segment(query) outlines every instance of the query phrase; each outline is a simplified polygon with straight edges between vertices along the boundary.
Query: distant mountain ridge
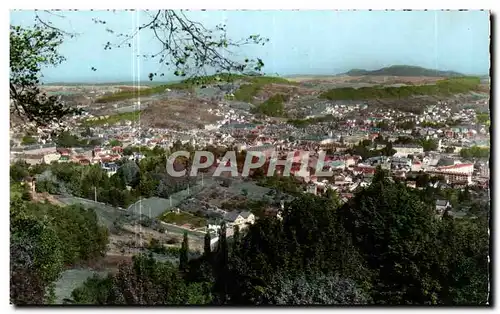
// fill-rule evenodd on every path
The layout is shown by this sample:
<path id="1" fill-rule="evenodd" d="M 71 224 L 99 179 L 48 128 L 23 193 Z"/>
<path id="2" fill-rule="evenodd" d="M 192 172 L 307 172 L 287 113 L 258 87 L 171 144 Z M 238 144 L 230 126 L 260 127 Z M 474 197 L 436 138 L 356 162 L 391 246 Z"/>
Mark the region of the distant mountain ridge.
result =
<path id="1" fill-rule="evenodd" d="M 443 71 L 425 68 L 417 66 L 397 65 L 393 65 L 395 66 L 386 67 L 376 70 L 371 71 L 362 69 L 353 69 L 341 75 L 356 76 L 362 76 L 366 75 L 377 76 L 416 76 L 439 77 L 458 77 L 466 75 L 456 72 L 452 71 Z"/>

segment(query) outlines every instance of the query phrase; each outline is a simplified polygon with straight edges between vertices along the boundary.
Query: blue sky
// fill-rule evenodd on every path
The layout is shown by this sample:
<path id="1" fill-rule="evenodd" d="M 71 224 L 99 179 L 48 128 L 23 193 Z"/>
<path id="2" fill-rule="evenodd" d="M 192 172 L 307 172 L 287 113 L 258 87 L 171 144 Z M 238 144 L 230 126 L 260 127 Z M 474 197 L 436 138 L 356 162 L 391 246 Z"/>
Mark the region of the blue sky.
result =
<path id="1" fill-rule="evenodd" d="M 212 27 L 220 23 L 226 23 L 229 37 L 235 39 L 244 38 L 252 34 L 259 34 L 271 40 L 266 46 L 249 46 L 237 52 L 241 58 L 259 56 L 265 63 L 264 73 L 284 75 L 305 74 L 338 74 L 353 68 L 374 69 L 392 65 L 407 64 L 442 70 L 451 70 L 469 74 L 488 74 L 490 65 L 489 48 L 489 13 L 483 11 L 205 11 L 188 12 L 190 17 Z M 80 34 L 75 38 L 66 40 L 59 50 L 68 60 L 56 68 L 44 69 L 44 80 L 48 82 L 96 82 L 146 80 L 148 73 L 161 70 L 157 62 L 136 58 L 137 54 L 150 54 L 157 51 L 158 43 L 149 31 L 145 31 L 136 40 L 138 47 L 104 50 L 104 45 L 107 41 L 118 42 L 119 38 L 107 32 L 106 28 L 125 33 L 132 33 L 136 25 L 146 21 L 146 12 L 117 11 L 113 12 L 101 11 L 81 11 L 77 12 L 60 12 L 64 17 L 41 13 L 43 17 L 58 26 Z M 11 24 L 28 26 L 34 22 L 33 11 L 11 11 Z M 105 26 L 94 24 L 92 17 L 108 21 Z M 174 78 L 170 71 L 164 67 L 166 80 Z M 97 71 L 91 71 L 91 67 L 96 67 Z"/>

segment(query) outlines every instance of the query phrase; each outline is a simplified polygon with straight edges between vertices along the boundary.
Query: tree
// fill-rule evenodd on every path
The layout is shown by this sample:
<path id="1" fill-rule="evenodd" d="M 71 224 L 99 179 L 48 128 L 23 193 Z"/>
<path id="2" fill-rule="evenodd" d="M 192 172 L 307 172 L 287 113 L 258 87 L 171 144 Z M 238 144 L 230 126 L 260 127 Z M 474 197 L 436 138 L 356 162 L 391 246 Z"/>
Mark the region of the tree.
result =
<path id="1" fill-rule="evenodd" d="M 489 265 L 488 258 L 489 254 L 488 235 L 488 223 L 486 219 L 465 220 L 461 221 L 448 217 L 443 217 L 442 222 L 439 227 L 439 246 L 441 247 L 440 260 L 440 282 L 442 286 L 440 294 L 440 303 L 448 305 L 465 305 L 478 304 L 486 305 L 489 300 L 488 285 Z"/>
<path id="2" fill-rule="evenodd" d="M 144 12 L 147 21 L 138 27 L 132 35 L 122 34 L 125 39 L 120 40 L 118 44 L 107 43 L 104 49 L 118 48 L 130 45 L 131 40 L 140 32 L 151 31 L 161 45 L 159 51 L 142 57 L 156 60 L 161 64 L 170 68 L 175 67 L 174 75 L 182 77 L 190 76 L 194 77 L 193 81 L 202 85 L 205 81 L 199 75 L 206 75 L 208 69 L 214 69 L 218 72 L 232 73 L 230 72 L 260 71 L 264 65 L 261 59 L 255 59 L 245 58 L 239 61 L 229 58 L 227 52 L 234 48 L 250 44 L 264 45 L 269 40 L 258 35 L 251 35 L 240 40 L 233 40 L 228 37 L 225 23 L 218 25 L 213 29 L 208 29 L 202 24 L 189 18 L 185 11 L 159 10 L 155 12 Z M 150 73 L 149 77 L 151 81 L 156 75 L 162 76 L 163 73 Z M 96 20 L 97 23 L 106 24 L 105 21 Z"/>
<path id="3" fill-rule="evenodd" d="M 339 196 L 337 192 L 330 188 L 327 188 L 326 192 L 325 193 L 325 197 L 333 202 L 334 206 L 337 207 L 341 204 Z"/>
<path id="4" fill-rule="evenodd" d="M 354 281 L 346 279 L 342 279 L 334 275 L 314 274 L 310 276 L 303 274 L 296 276 L 292 276 L 280 273 L 274 276 L 269 286 L 266 288 L 264 304 L 283 305 L 359 305 L 368 303 L 368 298 L 363 291 L 359 289 Z"/>
<path id="5" fill-rule="evenodd" d="M 382 134 L 378 134 L 378 135 L 374 140 L 375 143 L 378 144 L 386 144 L 387 140 L 386 142 L 386 139 L 384 139 Z"/>
<path id="6" fill-rule="evenodd" d="M 76 135 L 74 135 L 67 131 L 64 131 L 59 133 L 55 141 L 57 145 L 57 146 L 69 148 L 80 146 L 82 142 L 80 140 Z"/>
<path id="7" fill-rule="evenodd" d="M 27 145 L 36 144 L 37 142 L 37 141 L 33 136 L 27 135 L 22 138 L 22 143 L 23 145 Z"/>
<path id="8" fill-rule="evenodd" d="M 10 179 L 14 181 L 19 182 L 25 179 L 29 174 L 29 164 L 22 160 L 18 160 L 11 164 L 10 169 Z"/>
<path id="9" fill-rule="evenodd" d="M 181 244 L 180 256 L 179 269 L 184 272 L 188 269 L 189 255 L 189 250 L 188 235 L 186 230 L 184 233 L 182 245 Z"/>
<path id="10" fill-rule="evenodd" d="M 345 229 L 351 234 L 353 243 L 359 250 L 368 266 L 374 273 L 374 288 L 372 292 L 372 297 L 377 304 L 438 304 L 439 286 L 439 280 L 433 275 L 436 261 L 430 258 L 435 250 L 436 226 L 433 209 L 427 204 L 422 202 L 417 194 L 408 189 L 404 185 L 390 182 L 380 168 L 376 173 L 371 185 L 357 194 L 351 201 L 341 207 L 338 213 Z"/>
<path id="11" fill-rule="evenodd" d="M 139 184 L 140 178 L 140 169 L 136 162 L 132 161 L 127 161 L 118 169 L 117 174 L 123 177 L 125 184 L 130 186 L 135 187 Z"/>
<path id="12" fill-rule="evenodd" d="M 233 233 L 233 246 L 232 250 L 233 252 L 238 248 L 241 238 L 240 240 L 241 235 L 240 233 L 240 229 L 238 225 L 235 225 L 233 228 L 234 232 Z"/>
<path id="13" fill-rule="evenodd" d="M 27 211 L 26 203 L 14 198 L 11 202 L 10 220 L 11 246 L 10 258 L 11 258 L 10 280 L 11 287 L 10 296 L 12 304 L 21 305 L 39 305 L 51 302 L 51 293 L 53 296 L 53 283 L 56 281 L 63 269 L 63 247 L 61 241 L 53 227 L 51 226 L 49 218 L 43 217 L 35 217 Z"/>
<path id="14" fill-rule="evenodd" d="M 102 278 L 97 275 L 95 275 L 88 279 L 79 287 L 72 291 L 71 296 L 72 298 L 71 303 L 75 304 L 96 305 L 105 305 L 109 296 L 112 287 L 113 281 L 113 277 L 109 276 Z"/>
<path id="15" fill-rule="evenodd" d="M 138 188 L 142 196 L 149 197 L 153 196 L 155 190 L 158 184 L 158 180 L 154 179 L 152 175 L 149 173 L 145 173 L 147 174 L 141 174 L 139 183 Z"/>
<path id="16" fill-rule="evenodd" d="M 469 158 L 467 159 L 476 158 L 489 158 L 490 156 L 490 149 L 488 148 L 484 148 L 476 146 L 473 146 L 469 148 L 463 148 L 460 152 L 460 156 L 463 158 Z"/>
<path id="17" fill-rule="evenodd" d="M 384 148 L 382 149 L 381 150 L 384 156 L 392 156 L 397 152 L 394 148 L 393 150 L 393 146 L 392 142 L 388 142 Z"/>
<path id="18" fill-rule="evenodd" d="M 32 28 L 24 28 L 20 26 L 10 26 L 10 96 L 11 104 L 10 108 L 11 112 L 26 122 L 33 122 L 38 126 L 42 126 L 54 123 L 59 123 L 63 117 L 69 114 L 78 113 L 77 109 L 66 106 L 59 100 L 57 96 L 49 96 L 40 89 L 40 80 L 42 68 L 46 66 L 55 66 L 61 63 L 65 59 L 56 51 L 63 41 L 63 37 L 62 33 L 41 25 L 36 25 Z"/>
<path id="19" fill-rule="evenodd" d="M 121 305 L 172 305 L 195 304 L 204 304 L 208 302 L 208 292 L 203 289 L 199 284 L 188 284 L 183 280 L 181 272 L 172 264 L 168 262 L 158 262 L 151 256 L 141 255 L 133 256 L 133 264 L 121 264 L 117 274 L 113 277 L 112 284 L 106 304 Z"/>
<path id="20" fill-rule="evenodd" d="M 206 257 L 210 256 L 211 250 L 211 238 L 210 233 L 208 230 L 205 234 L 204 241 L 204 254 Z"/>
<path id="21" fill-rule="evenodd" d="M 47 284 L 43 282 L 38 273 L 33 271 L 33 260 L 35 253 L 32 248 L 32 244 L 27 242 L 26 239 L 19 239 L 19 240 L 11 241 L 10 248 L 10 302 L 16 305 L 41 305 L 45 303 L 45 291 Z"/>
<path id="22" fill-rule="evenodd" d="M 438 143 L 436 140 L 432 139 L 423 139 L 421 142 L 422 147 L 425 152 L 430 151 L 436 151 L 438 147 Z"/>
<path id="23" fill-rule="evenodd" d="M 225 304 L 227 299 L 228 289 L 227 285 L 228 267 L 229 256 L 228 255 L 228 247 L 226 235 L 226 225 L 223 221 L 219 230 L 219 237 L 217 250 L 216 255 L 216 273 L 217 273 L 214 290 L 217 291 L 216 299 L 218 304 Z"/>
<path id="24" fill-rule="evenodd" d="M 445 153 L 449 153 L 450 154 L 455 152 L 455 148 L 451 146 L 447 147 L 445 147 Z"/>
<path id="25" fill-rule="evenodd" d="M 423 173 L 418 173 L 416 179 L 416 186 L 419 187 L 424 188 L 428 186 L 430 182 L 430 178 L 429 174 L 425 173 L 421 172 Z"/>
<path id="26" fill-rule="evenodd" d="M 105 26 L 108 32 L 116 35 L 117 43 L 107 42 L 104 46 L 105 50 L 124 47 L 132 47 L 132 42 L 139 33 L 150 32 L 160 45 L 159 51 L 149 52 L 141 57 L 155 60 L 164 68 L 172 69 L 175 76 L 190 78 L 188 84 L 203 84 L 208 80 L 214 80 L 214 77 L 206 77 L 208 72 L 222 73 L 216 77 L 214 81 L 231 80 L 231 73 L 247 73 L 251 71 L 259 71 L 265 66 L 261 59 L 244 57 L 239 60 L 235 60 L 232 49 L 251 44 L 264 45 L 269 40 L 254 33 L 237 41 L 228 37 L 225 24 L 218 25 L 213 29 L 209 29 L 201 23 L 192 19 L 184 11 L 158 10 L 154 12 L 142 11 L 137 14 L 145 15 L 140 19 L 146 22 L 134 29 L 131 34 L 120 33 L 108 28 L 106 21 L 94 18 L 92 19 L 96 24 Z M 57 96 L 49 96 L 40 89 L 40 81 L 42 66 L 56 66 L 66 59 L 58 53 L 58 48 L 63 42 L 65 37 L 74 38 L 77 34 L 65 31 L 50 20 L 55 15 L 49 11 L 35 11 L 35 25 L 29 29 L 18 26 L 11 26 L 10 39 L 10 88 L 11 110 L 20 117 L 38 125 L 47 125 L 53 123 L 60 123 L 66 115 L 82 113 L 77 109 L 64 105 Z M 164 76 L 164 73 L 150 73 L 148 78 L 152 80 L 157 76 Z M 48 19 L 43 16 L 42 12 L 50 15 Z M 97 71 L 96 67 L 91 67 L 91 71 Z"/>
<path id="27" fill-rule="evenodd" d="M 93 135 L 93 133 L 91 129 L 89 129 L 91 128 L 87 126 L 83 132 L 81 134 L 82 137 L 92 137 Z"/>
<path id="28" fill-rule="evenodd" d="M 114 147 L 118 146 L 121 147 L 123 145 L 119 140 L 113 139 L 109 141 L 109 146 Z"/>

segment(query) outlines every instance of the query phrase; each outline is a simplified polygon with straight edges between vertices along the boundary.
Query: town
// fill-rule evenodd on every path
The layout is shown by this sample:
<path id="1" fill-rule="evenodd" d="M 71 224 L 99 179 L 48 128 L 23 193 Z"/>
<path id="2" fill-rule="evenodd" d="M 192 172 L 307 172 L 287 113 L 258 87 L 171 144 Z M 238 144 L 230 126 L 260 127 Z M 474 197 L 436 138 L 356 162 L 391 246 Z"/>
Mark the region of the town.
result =
<path id="1" fill-rule="evenodd" d="M 442 186 L 457 187 L 476 186 L 487 189 L 489 182 L 489 120 L 484 120 L 485 112 L 478 111 L 488 107 L 488 98 L 480 98 L 452 105 L 438 102 L 425 108 L 421 114 L 408 113 L 392 109 L 372 109 L 364 103 L 342 104 L 320 102 L 325 110 L 317 115 L 308 114 L 305 120 L 323 118 L 327 120 L 305 126 L 295 126 L 293 121 L 266 118 L 262 120 L 251 114 L 239 112 L 233 108 L 231 101 L 221 99 L 215 111 L 219 121 L 189 130 L 147 127 L 141 127 L 139 122 L 134 123 L 126 118 L 90 128 L 84 123 L 96 119 L 90 114 L 72 119 L 68 124 L 81 126 L 68 129 L 64 136 L 78 138 L 79 142 L 70 146 L 65 143 L 58 145 L 64 138 L 50 138 L 50 130 L 39 130 L 39 134 L 16 138 L 15 134 L 23 134 L 17 130 L 11 130 L 11 162 L 21 160 L 31 165 L 71 162 L 86 166 L 98 165 L 110 176 L 115 175 L 120 166 L 129 161 L 139 161 L 147 156 L 142 151 L 159 150 L 172 153 L 188 145 L 192 151 L 210 148 L 218 151 L 219 157 L 208 171 L 212 173 L 224 159 L 222 152 L 233 150 L 238 153 L 261 153 L 266 156 L 266 168 L 273 156 L 285 160 L 290 153 L 294 154 L 291 174 L 302 182 L 302 191 L 322 194 L 329 189 L 339 192 L 343 199 L 348 199 L 357 187 L 369 184 L 377 166 L 389 170 L 394 179 L 401 180 L 415 189 L 417 178 L 423 175 L 438 179 L 435 184 Z M 301 151 L 311 152 L 307 167 L 303 169 L 299 163 Z M 324 178 L 314 175 L 319 170 L 335 173 L 331 178 Z M 324 154 L 323 169 L 317 168 L 318 154 Z M 101 145 L 88 145 L 93 141 Z M 207 114 L 214 111 L 209 107 Z M 133 112 L 140 117 L 140 111 Z M 110 116 L 100 116 L 104 120 Z M 243 165 L 239 165 L 240 175 Z"/>
<path id="2" fill-rule="evenodd" d="M 35 26 L 11 25 L 10 128 L 10 161 L 11 303 L 18 305 L 49 304 L 146 305 L 491 305 L 489 289 L 489 223 L 491 207 L 491 81 L 483 66 L 471 69 L 455 64 L 458 72 L 411 65 L 392 65 L 364 70 L 349 66 L 365 64 L 359 60 L 341 62 L 343 70 L 313 71 L 309 65 L 300 62 L 301 74 L 292 75 L 295 65 L 287 63 L 285 73 L 275 64 L 287 58 L 275 54 L 271 64 L 251 55 L 238 61 L 227 55 L 226 50 L 253 45 L 263 48 L 270 39 L 260 35 L 250 35 L 237 42 L 227 38 L 225 23 L 210 31 L 182 10 L 116 12 L 117 16 L 148 21 L 131 37 L 115 33 L 107 23 L 117 17 L 101 11 L 86 26 L 91 29 L 105 25 L 105 36 L 125 37 L 121 44 L 104 43 L 104 50 L 128 48 L 139 58 L 152 59 L 170 70 L 137 74 L 130 83 L 122 79 L 125 60 L 116 55 L 118 67 L 98 62 L 105 70 L 86 63 L 87 82 L 78 83 L 63 70 L 52 72 L 44 66 L 65 69 L 59 45 L 79 45 L 67 40 L 70 34 L 44 22 L 41 12 L 33 11 Z M 156 38 L 147 49 L 164 48 L 139 54 L 137 32 L 149 32 Z M 302 21 L 295 13 L 279 12 L 275 17 L 286 16 Z M 42 71 L 57 78 L 42 84 Z M 471 27 L 460 24 L 455 27 L 468 35 Z M 319 68 L 324 64 L 309 57 L 308 62 Z M 381 24 L 391 19 L 373 13 Z M 438 14 L 475 14 L 475 12 L 442 12 Z M 79 16 L 78 11 L 65 13 L 69 19 Z M 398 60 L 410 60 L 406 51 Z M 401 11 L 386 14 L 414 14 Z M 139 61 L 131 71 L 139 71 Z M 388 56 L 384 64 L 394 63 Z"/>

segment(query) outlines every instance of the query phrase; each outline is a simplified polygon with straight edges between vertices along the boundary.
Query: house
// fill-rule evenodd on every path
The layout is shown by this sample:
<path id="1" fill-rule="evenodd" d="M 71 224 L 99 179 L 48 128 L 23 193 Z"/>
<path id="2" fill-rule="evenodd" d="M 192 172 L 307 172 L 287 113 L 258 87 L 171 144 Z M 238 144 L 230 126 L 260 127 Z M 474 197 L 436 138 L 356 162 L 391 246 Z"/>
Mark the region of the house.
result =
<path id="1" fill-rule="evenodd" d="M 307 187 L 307 188 L 306 192 L 309 193 L 316 195 L 317 193 L 317 186 L 314 184 L 309 184 Z"/>
<path id="2" fill-rule="evenodd" d="M 423 147 L 419 145 L 393 145 L 393 149 L 396 150 L 395 156 L 405 157 L 409 155 L 415 155 L 422 154 L 423 152 Z"/>
<path id="3" fill-rule="evenodd" d="M 211 223 L 207 224 L 206 228 L 206 232 L 212 232 L 217 235 L 221 227 L 220 224 L 209 224 Z"/>
<path id="4" fill-rule="evenodd" d="M 25 184 L 31 192 L 35 193 L 36 191 L 36 178 L 34 177 L 26 177 L 24 180 L 23 185 Z"/>
<path id="5" fill-rule="evenodd" d="M 241 217 L 247 222 L 245 223 L 253 224 L 255 221 L 255 215 L 250 212 L 246 211 L 244 211 L 240 213 Z"/>
<path id="6" fill-rule="evenodd" d="M 411 166 L 411 171 L 417 172 L 421 170 L 422 168 L 422 162 L 418 161 L 414 161 Z"/>
<path id="7" fill-rule="evenodd" d="M 116 147 L 112 147 L 111 150 L 114 153 L 121 153 L 123 152 L 123 148 L 119 146 L 114 146 Z"/>
<path id="8" fill-rule="evenodd" d="M 412 166 L 412 160 L 408 158 L 403 158 L 405 157 L 399 158 L 396 157 L 391 160 L 391 169 L 411 168 Z"/>
<path id="9" fill-rule="evenodd" d="M 244 223 L 245 221 L 245 219 L 241 216 L 239 212 L 235 211 L 231 212 L 229 212 L 224 215 L 224 220 L 230 224 L 228 225 L 239 225 Z"/>
<path id="10" fill-rule="evenodd" d="M 407 187 L 414 188 L 416 188 L 416 181 L 407 181 L 406 183 Z"/>
<path id="11" fill-rule="evenodd" d="M 224 219 L 228 222 L 230 226 L 239 225 L 239 226 L 243 225 L 247 223 L 252 224 L 255 222 L 255 215 L 247 211 L 240 212 L 236 211 L 232 211 L 234 212 L 229 212 L 224 215 Z"/>
<path id="12" fill-rule="evenodd" d="M 453 164 L 453 165 L 437 167 L 437 171 L 439 171 L 449 173 L 456 173 L 461 174 L 459 173 L 464 173 L 472 175 L 472 174 L 474 170 L 474 164 L 470 163 L 463 163 L 458 164 Z"/>
<path id="13" fill-rule="evenodd" d="M 110 177 L 117 172 L 119 166 L 114 163 L 110 162 L 104 162 L 101 164 L 101 168 L 106 171 L 106 172 Z"/>
<path id="14" fill-rule="evenodd" d="M 44 155 L 43 155 L 37 154 L 39 155 L 25 155 L 23 159 L 24 159 L 27 164 L 32 165 L 42 164 L 44 161 Z"/>
<path id="15" fill-rule="evenodd" d="M 442 215 L 450 205 L 449 201 L 441 199 L 437 199 L 435 205 L 436 203 L 436 211 L 440 214 Z"/>
<path id="16" fill-rule="evenodd" d="M 54 161 L 58 161 L 60 158 L 60 154 L 56 153 L 48 153 L 43 156 L 43 162 L 46 164 L 50 164 Z"/>
<path id="17" fill-rule="evenodd" d="M 72 159 L 73 162 L 78 163 L 82 165 L 90 165 L 90 159 L 83 155 L 76 155 L 78 156 L 74 156 Z"/>
<path id="18" fill-rule="evenodd" d="M 71 154 L 71 150 L 66 148 L 61 148 L 57 149 L 57 152 L 62 156 L 70 156 Z"/>
<path id="19" fill-rule="evenodd" d="M 78 160 L 78 163 L 81 165 L 90 165 L 91 163 L 91 161 L 87 158 L 82 158 Z"/>

